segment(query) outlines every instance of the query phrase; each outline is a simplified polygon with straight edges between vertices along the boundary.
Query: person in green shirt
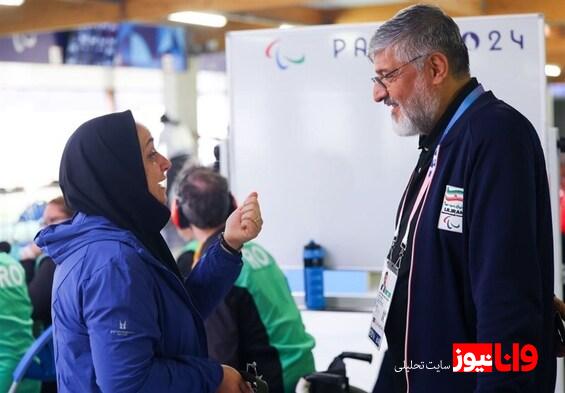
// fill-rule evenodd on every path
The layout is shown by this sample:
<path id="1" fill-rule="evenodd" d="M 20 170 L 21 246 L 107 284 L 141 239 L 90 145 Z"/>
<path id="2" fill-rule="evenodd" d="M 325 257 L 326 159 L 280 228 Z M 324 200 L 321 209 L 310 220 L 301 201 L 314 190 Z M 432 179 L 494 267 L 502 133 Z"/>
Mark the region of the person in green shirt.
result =
<path id="1" fill-rule="evenodd" d="M 210 357 L 240 370 L 245 370 L 248 363 L 256 362 L 258 372 L 269 385 L 269 393 L 293 393 L 299 377 L 315 371 L 312 350 L 315 344 L 314 338 L 306 332 L 300 313 L 292 296 L 285 276 L 271 255 L 257 243 L 248 242 L 238 251 L 242 252 L 243 268 L 232 289 L 212 314 L 205 322 Z M 192 167 L 180 174 L 177 188 L 179 212 L 189 222 L 195 241 L 189 243 L 177 260 L 183 264 L 180 269 L 185 278 L 217 237 L 221 236 L 226 218 L 236 208 L 235 202 L 228 189 L 227 180 L 211 169 L 203 167 Z M 193 255 L 193 264 L 186 264 L 186 255 Z"/>
<path id="2" fill-rule="evenodd" d="M 32 345 L 34 338 L 32 334 L 32 327 L 33 323 L 31 318 L 32 308 L 26 283 L 24 270 L 20 263 L 5 252 L 0 252 L 0 392 L 7 392 L 13 380 L 12 373 L 28 348 Z M 40 389 L 40 381 L 25 380 L 18 386 L 18 393 L 37 393 Z"/>

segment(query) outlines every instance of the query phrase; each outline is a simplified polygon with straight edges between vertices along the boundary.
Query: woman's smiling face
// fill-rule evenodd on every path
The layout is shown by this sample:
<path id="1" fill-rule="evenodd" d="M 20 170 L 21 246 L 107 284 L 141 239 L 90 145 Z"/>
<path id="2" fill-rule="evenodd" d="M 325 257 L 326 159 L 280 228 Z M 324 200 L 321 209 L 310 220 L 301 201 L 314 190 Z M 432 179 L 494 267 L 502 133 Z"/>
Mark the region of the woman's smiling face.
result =
<path id="1" fill-rule="evenodd" d="M 163 183 L 166 179 L 165 173 L 171 166 L 170 161 L 155 150 L 153 138 L 147 128 L 142 125 L 138 124 L 136 125 L 138 138 L 140 146 L 148 189 L 151 195 L 155 197 L 161 204 L 166 204 L 166 188 Z"/>

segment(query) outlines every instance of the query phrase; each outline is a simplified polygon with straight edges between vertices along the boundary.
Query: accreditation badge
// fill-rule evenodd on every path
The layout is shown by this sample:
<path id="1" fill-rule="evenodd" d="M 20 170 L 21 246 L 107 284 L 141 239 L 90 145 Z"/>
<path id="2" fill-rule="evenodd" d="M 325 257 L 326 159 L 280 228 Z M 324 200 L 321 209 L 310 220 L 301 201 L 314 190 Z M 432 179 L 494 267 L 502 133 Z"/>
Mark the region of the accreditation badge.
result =
<path id="1" fill-rule="evenodd" d="M 398 275 L 398 267 L 387 258 L 384 265 L 384 269 L 381 275 L 380 281 L 377 294 L 376 303 L 372 316 L 369 332 L 369 337 L 380 350 L 382 344 L 382 340 L 385 336 L 385 327 Z"/>
<path id="2" fill-rule="evenodd" d="M 447 185 L 443 200 L 438 223 L 438 229 L 459 233 L 463 233 L 463 210 L 464 190 L 463 188 Z"/>

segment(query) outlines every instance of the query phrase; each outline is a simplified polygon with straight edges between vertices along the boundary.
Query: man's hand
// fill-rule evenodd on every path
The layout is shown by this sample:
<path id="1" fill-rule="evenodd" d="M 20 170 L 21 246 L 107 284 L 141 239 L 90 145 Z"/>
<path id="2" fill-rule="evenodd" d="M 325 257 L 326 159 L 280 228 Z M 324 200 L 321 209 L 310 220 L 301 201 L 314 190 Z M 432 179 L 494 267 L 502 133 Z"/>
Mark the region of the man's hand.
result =
<path id="1" fill-rule="evenodd" d="M 217 393 L 253 393 L 251 386 L 244 380 L 238 371 L 231 367 L 226 365 L 222 365 L 223 373 L 223 378 L 221 383 L 216 392 Z"/>
<path id="2" fill-rule="evenodd" d="M 224 234 L 224 238 L 230 247 L 240 250 L 244 243 L 253 239 L 258 235 L 261 230 L 263 222 L 261 215 L 260 207 L 258 201 L 258 195 L 256 192 L 252 192 L 245 200 L 242 206 L 238 207 L 227 219 Z"/>

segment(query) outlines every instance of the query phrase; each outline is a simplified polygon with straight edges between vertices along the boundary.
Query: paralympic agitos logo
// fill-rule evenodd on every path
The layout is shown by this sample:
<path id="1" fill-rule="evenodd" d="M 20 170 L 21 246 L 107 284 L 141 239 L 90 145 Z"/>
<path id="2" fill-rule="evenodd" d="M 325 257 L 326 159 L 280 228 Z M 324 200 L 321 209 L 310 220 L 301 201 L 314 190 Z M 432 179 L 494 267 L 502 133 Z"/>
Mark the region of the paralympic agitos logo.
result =
<path id="1" fill-rule="evenodd" d="M 266 47 L 265 52 L 266 57 L 270 59 L 274 59 L 277 66 L 280 70 L 285 70 L 292 64 L 296 65 L 301 64 L 305 62 L 305 55 L 303 54 L 299 56 L 288 56 L 281 51 L 280 39 L 275 39 Z"/>

